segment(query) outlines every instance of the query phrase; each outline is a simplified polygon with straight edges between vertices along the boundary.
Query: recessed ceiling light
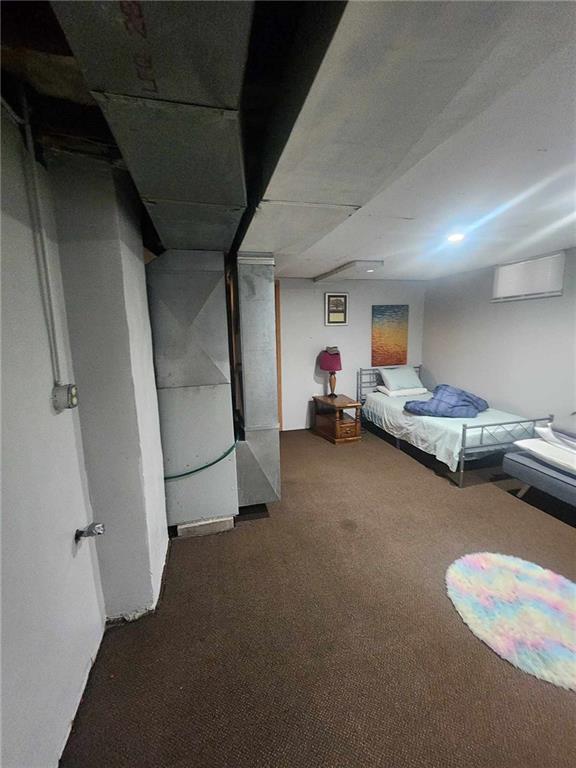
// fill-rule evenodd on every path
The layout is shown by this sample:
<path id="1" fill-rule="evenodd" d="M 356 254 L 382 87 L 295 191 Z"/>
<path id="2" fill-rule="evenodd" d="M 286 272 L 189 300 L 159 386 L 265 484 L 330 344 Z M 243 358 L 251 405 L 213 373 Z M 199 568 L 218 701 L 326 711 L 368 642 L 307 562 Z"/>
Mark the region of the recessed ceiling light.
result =
<path id="1" fill-rule="evenodd" d="M 461 233 L 453 233 L 447 236 L 447 240 L 452 243 L 456 243 L 460 242 L 465 239 L 465 234 Z"/>
<path id="2" fill-rule="evenodd" d="M 366 272 L 369 273 L 373 273 L 374 271 L 374 269 L 367 269 Z"/>

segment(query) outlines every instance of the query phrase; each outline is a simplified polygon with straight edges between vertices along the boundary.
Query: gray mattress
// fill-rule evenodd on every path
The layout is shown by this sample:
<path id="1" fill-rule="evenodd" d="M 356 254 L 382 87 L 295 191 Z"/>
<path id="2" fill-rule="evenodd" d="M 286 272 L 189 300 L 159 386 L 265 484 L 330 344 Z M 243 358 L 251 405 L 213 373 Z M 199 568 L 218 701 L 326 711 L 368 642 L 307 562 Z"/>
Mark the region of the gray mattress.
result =
<path id="1" fill-rule="evenodd" d="M 576 506 L 576 475 L 548 465 L 524 452 L 506 454 L 503 460 L 503 470 L 510 475 L 569 504 Z"/>

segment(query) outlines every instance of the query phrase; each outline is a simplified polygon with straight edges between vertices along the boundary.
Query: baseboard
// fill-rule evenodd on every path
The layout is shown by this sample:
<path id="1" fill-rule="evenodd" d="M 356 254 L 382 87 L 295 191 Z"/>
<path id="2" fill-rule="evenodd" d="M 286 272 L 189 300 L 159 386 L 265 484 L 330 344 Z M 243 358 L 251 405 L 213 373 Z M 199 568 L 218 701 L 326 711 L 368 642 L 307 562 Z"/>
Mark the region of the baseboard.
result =
<path id="1" fill-rule="evenodd" d="M 156 604 L 152 607 L 134 611 L 117 616 L 111 617 L 107 617 L 106 622 L 106 626 L 113 626 L 128 623 L 139 620 L 142 617 L 154 612 L 156 608 Z"/>
<path id="2" fill-rule="evenodd" d="M 182 524 L 176 526 L 178 537 L 191 537 L 207 535 L 223 532 L 234 528 L 234 517 L 230 517 L 198 521 Z"/>

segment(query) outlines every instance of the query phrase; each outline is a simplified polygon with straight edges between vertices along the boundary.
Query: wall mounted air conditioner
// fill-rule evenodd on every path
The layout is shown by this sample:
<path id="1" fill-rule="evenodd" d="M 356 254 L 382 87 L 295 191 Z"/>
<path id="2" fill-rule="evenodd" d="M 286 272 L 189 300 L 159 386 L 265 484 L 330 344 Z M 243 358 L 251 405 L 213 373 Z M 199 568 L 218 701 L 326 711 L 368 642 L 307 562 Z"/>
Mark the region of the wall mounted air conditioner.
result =
<path id="1" fill-rule="evenodd" d="M 558 296 L 562 296 L 564 275 L 565 253 L 561 251 L 556 253 L 525 261 L 495 267 L 492 302 L 501 302 Z"/>

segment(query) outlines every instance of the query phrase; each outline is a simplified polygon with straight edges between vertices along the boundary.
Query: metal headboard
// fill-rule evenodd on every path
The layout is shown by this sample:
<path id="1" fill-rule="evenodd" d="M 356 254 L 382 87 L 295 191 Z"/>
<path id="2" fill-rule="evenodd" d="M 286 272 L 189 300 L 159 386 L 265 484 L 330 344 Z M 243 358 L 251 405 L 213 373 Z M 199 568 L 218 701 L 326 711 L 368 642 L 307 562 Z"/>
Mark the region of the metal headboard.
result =
<path id="1" fill-rule="evenodd" d="M 376 391 L 377 386 L 381 386 L 383 383 L 379 368 L 360 368 L 357 373 L 357 401 L 363 404 L 365 402 L 367 394 Z M 414 366 L 414 368 L 420 376 L 421 365 Z M 393 369 L 400 366 L 382 366 L 380 367 Z"/>

